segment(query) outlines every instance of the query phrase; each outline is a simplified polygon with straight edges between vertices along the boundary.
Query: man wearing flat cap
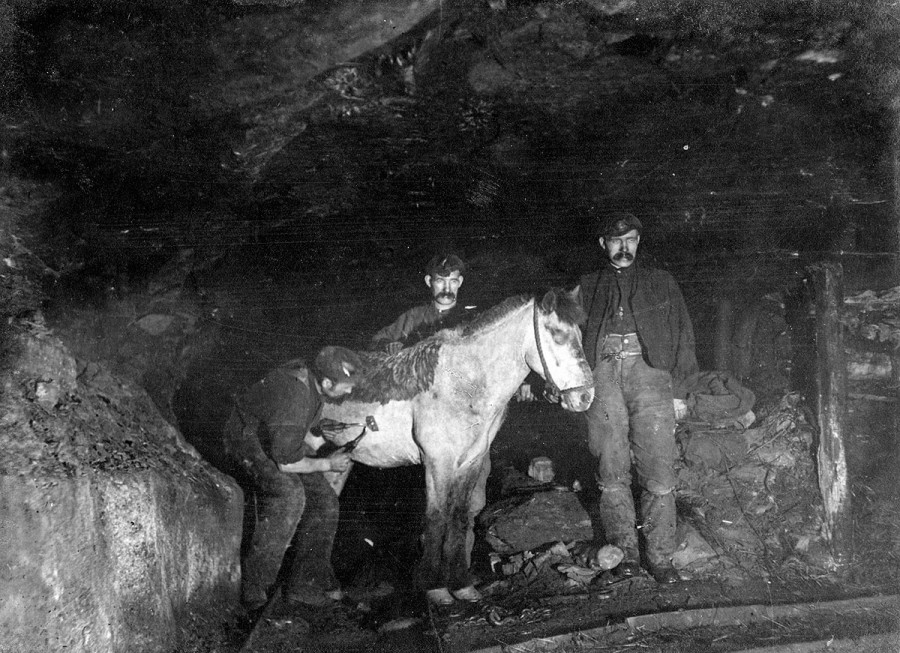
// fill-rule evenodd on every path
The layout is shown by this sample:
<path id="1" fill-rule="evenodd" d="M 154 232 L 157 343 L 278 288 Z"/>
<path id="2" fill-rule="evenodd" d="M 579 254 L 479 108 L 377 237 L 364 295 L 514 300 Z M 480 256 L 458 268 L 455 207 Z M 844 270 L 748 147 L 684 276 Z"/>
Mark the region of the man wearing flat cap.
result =
<path id="1" fill-rule="evenodd" d="M 223 440 L 226 455 L 233 465 L 232 473 L 247 495 L 255 499 L 255 528 L 242 560 L 242 602 L 250 614 L 257 611 L 272 597 L 281 567 L 287 565 L 282 595 L 287 601 L 321 606 L 343 597 L 330 562 L 339 513 L 338 497 L 322 472 L 348 470 L 351 462 L 348 453 L 336 453 L 328 457 L 315 457 L 305 438 L 308 431 L 320 421 L 323 401 L 336 400 L 352 392 L 362 370 L 362 362 L 355 352 L 342 347 L 327 346 L 318 353 L 311 367 L 300 359 L 287 361 L 235 396 L 233 408 L 224 429 Z M 285 561 L 285 555 L 291 544 L 294 552 L 292 561 Z"/>
<path id="2" fill-rule="evenodd" d="M 698 371 L 692 325 L 683 296 L 670 273 L 641 264 L 636 259 L 643 229 L 641 221 L 629 212 L 602 215 L 597 221 L 596 236 L 604 257 L 600 270 L 581 278 L 582 302 L 588 314 L 583 336 L 584 351 L 593 370 L 596 391 L 595 399 L 586 414 L 590 452 L 598 458 L 597 478 L 601 492 L 599 510 L 605 537 L 588 544 L 589 550 L 610 543 L 622 549 L 625 557 L 613 573 L 626 577 L 640 573 L 641 563 L 638 530 L 642 531 L 646 568 L 659 583 L 672 583 L 680 579 L 671 562 L 675 546 L 676 511 L 674 498 L 676 445 L 673 385 Z M 632 470 L 640 488 L 640 524 L 638 528 L 632 484 Z"/>
<path id="3" fill-rule="evenodd" d="M 369 348 L 376 351 L 386 351 L 392 354 L 404 347 L 410 346 L 442 329 L 454 327 L 470 319 L 474 314 L 473 309 L 458 304 L 458 293 L 463 282 L 466 266 L 460 257 L 451 253 L 439 253 L 430 260 L 425 270 L 424 281 L 430 292 L 430 302 L 414 307 L 403 313 L 392 323 L 379 330 L 373 337 Z"/>

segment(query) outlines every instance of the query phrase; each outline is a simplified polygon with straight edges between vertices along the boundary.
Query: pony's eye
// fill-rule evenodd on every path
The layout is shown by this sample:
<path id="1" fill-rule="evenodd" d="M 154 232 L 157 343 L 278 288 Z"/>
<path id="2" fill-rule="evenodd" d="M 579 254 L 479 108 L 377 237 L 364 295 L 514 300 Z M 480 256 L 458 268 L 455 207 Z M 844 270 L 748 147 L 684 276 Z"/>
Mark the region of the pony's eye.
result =
<path id="1" fill-rule="evenodd" d="M 557 328 L 551 328 L 550 332 L 553 339 L 556 344 L 564 344 L 567 340 L 567 332 L 561 329 Z"/>

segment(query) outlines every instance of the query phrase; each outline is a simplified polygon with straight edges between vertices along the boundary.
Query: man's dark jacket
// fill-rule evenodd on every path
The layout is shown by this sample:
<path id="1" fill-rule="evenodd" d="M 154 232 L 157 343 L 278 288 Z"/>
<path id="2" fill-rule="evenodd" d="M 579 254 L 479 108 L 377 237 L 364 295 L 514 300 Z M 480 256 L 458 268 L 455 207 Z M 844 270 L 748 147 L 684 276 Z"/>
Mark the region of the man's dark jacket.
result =
<path id="1" fill-rule="evenodd" d="M 269 372 L 265 377 L 242 392 L 236 399 L 236 405 L 245 426 L 250 426 L 266 454 L 278 464 L 296 463 L 310 453 L 305 441 L 306 432 L 319 421 L 322 407 L 322 400 L 316 387 L 313 375 L 300 359 L 295 359 Z"/>
<path id="2" fill-rule="evenodd" d="M 646 361 L 653 368 L 669 371 L 673 377 L 673 391 L 679 396 L 677 388 L 685 378 L 699 371 L 696 359 L 694 333 L 685 302 L 676 282 L 668 272 L 650 267 L 644 267 L 635 262 L 633 266 L 635 276 L 631 307 L 637 327 L 639 337 L 644 349 Z M 594 367 L 596 360 L 596 348 L 598 335 L 605 332 L 605 323 L 612 315 L 615 309 L 611 304 L 615 297 L 616 281 L 614 267 L 606 265 L 599 271 L 582 276 L 580 287 L 582 302 L 588 316 L 584 329 L 583 345 L 588 362 Z"/>
<path id="3" fill-rule="evenodd" d="M 452 328 L 468 321 L 476 314 L 472 309 L 458 304 L 445 311 L 438 311 L 432 302 L 414 307 L 401 314 L 394 322 L 378 331 L 373 337 L 368 349 L 379 351 L 391 342 L 402 342 L 404 347 L 410 346 L 446 328 Z"/>

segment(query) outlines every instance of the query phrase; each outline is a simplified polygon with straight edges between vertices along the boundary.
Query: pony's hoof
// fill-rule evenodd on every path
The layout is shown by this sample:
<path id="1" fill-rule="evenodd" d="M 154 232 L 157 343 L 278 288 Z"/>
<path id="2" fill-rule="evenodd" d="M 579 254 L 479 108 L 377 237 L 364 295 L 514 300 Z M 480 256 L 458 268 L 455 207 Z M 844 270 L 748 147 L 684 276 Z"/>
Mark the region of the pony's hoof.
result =
<path id="1" fill-rule="evenodd" d="M 483 596 L 474 586 L 470 585 L 451 592 L 452 596 L 461 601 L 474 602 L 482 601 Z"/>
<path id="2" fill-rule="evenodd" d="M 448 606 L 454 604 L 454 597 L 446 587 L 442 588 L 439 588 L 428 590 L 427 589 L 426 596 L 430 604 L 440 606 Z"/>

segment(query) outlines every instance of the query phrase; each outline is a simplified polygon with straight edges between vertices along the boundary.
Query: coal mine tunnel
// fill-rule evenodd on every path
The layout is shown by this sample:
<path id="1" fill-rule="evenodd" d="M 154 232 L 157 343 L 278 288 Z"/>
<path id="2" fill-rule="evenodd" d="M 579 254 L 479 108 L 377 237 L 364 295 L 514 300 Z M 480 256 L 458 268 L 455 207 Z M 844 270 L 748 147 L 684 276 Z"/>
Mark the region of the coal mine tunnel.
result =
<path id="1" fill-rule="evenodd" d="M 900 651 L 897 488 L 900 368 L 900 267 L 897 208 L 900 11 L 888 1 L 710 0 L 381 0 L 124 0 L 112 2 L 0 0 L 0 289 L 1 365 L 0 652 L 447 651 L 527 650 L 780 651 L 797 646 Z M 594 383 L 564 361 L 656 367 L 659 336 L 644 329 L 640 313 L 604 316 L 640 333 L 637 349 L 608 352 L 593 323 L 594 272 L 608 268 L 614 251 L 637 246 L 636 270 L 660 270 L 679 292 L 647 309 L 692 328 L 696 369 L 674 386 L 672 579 L 655 570 L 639 446 L 630 480 L 641 546 L 633 573 L 620 573 L 629 554 L 604 526 L 604 482 L 588 418 L 552 391 Z M 271 373 L 303 360 L 286 378 L 314 390 L 320 351 L 348 351 L 366 379 L 346 397 L 327 397 L 318 416 L 340 426 L 339 444 L 360 436 L 349 476 L 282 470 L 270 449 L 278 433 L 246 405 L 301 405 L 272 389 Z M 294 600 L 307 535 L 331 532 L 333 582 L 312 601 Z M 249 601 L 247 562 L 276 521 L 294 519 L 257 602 Z M 439 486 L 436 442 L 456 443 L 468 429 L 486 436 L 454 457 L 491 473 Z M 304 498 L 273 514 L 254 470 L 264 468 Z M 382 341 L 375 336 L 415 307 L 450 317 Z M 433 288 L 456 275 L 453 311 L 442 314 Z M 260 456 L 236 455 L 230 432 L 251 438 Z M 300 458 L 327 462 L 311 438 Z M 580 322 L 567 294 L 575 290 L 588 317 Z M 544 312 L 559 319 L 540 337 Z M 336 522 L 324 526 L 324 495 Z M 585 541 L 606 548 L 583 555 Z"/>

